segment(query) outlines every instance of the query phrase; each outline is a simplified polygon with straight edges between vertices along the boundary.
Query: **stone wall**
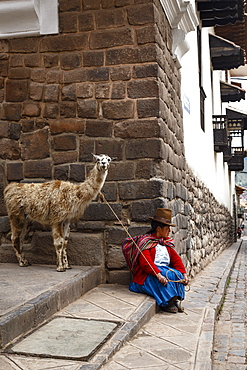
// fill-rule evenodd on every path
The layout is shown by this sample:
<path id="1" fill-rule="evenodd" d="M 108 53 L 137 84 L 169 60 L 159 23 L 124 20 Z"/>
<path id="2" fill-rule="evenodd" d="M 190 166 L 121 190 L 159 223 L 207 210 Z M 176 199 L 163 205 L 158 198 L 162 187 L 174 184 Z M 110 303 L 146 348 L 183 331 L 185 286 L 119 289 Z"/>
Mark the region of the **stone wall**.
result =
<path id="1" fill-rule="evenodd" d="M 231 226 L 232 220 L 227 210 L 218 204 L 210 192 L 196 179 L 188 168 L 184 157 L 182 107 L 180 97 L 180 75 L 172 56 L 172 41 L 171 30 L 158 0 L 59 0 L 60 35 L 4 40 L 0 41 L 0 159 L 0 231 L 2 235 L 0 251 L 0 262 L 16 262 L 9 240 L 9 225 L 3 200 L 3 190 L 6 183 L 12 181 L 45 181 L 52 179 L 82 182 L 92 165 L 92 153 L 104 153 L 114 158 L 103 191 L 117 215 L 133 235 L 148 230 L 148 217 L 153 215 L 157 207 L 169 207 L 173 209 L 174 221 L 178 226 L 173 230 L 177 248 L 191 275 L 195 274 L 218 253 L 232 242 Z M 105 203 L 93 202 L 77 224 L 73 225 L 68 251 L 73 264 L 100 264 L 108 282 L 127 282 L 130 276 L 121 252 L 121 241 L 126 235 L 119 222 Z M 35 224 L 25 247 L 32 263 L 54 263 L 55 253 L 52 249 L 49 231 Z"/>

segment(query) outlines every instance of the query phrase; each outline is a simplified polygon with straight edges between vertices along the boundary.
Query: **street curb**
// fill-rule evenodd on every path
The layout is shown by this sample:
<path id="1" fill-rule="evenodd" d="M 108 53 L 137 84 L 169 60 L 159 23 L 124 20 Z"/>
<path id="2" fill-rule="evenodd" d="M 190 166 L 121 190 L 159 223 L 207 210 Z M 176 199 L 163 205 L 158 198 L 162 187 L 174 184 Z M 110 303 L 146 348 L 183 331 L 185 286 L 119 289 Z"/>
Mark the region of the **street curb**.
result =
<path id="1" fill-rule="evenodd" d="M 198 341 L 197 350 L 194 366 L 193 370 L 212 370 L 212 356 L 214 345 L 214 339 L 215 325 L 221 306 L 224 301 L 224 297 L 226 290 L 229 278 L 231 275 L 234 265 L 236 259 L 242 244 L 242 240 L 233 244 L 228 250 L 232 249 L 232 253 L 230 257 L 220 280 L 205 310 L 200 334 Z"/>
<path id="2" fill-rule="evenodd" d="M 102 282 L 101 271 L 101 267 L 88 267 L 88 270 L 79 272 L 77 275 L 68 281 L 57 285 L 43 293 L 14 310 L 4 315 L 0 319 L 0 348 L 2 349 L 12 341 L 20 336 L 25 334 L 39 325 L 66 306 L 79 298 L 84 294 L 98 285 Z"/>

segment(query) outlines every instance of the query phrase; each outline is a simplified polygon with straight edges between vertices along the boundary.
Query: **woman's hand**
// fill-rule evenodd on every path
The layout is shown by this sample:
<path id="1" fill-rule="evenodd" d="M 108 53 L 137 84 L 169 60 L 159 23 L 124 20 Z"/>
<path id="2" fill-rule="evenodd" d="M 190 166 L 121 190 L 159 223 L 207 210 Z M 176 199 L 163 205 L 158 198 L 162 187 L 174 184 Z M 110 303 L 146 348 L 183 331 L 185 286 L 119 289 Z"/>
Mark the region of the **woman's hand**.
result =
<path id="1" fill-rule="evenodd" d="M 183 283 L 185 286 L 188 285 L 189 280 L 187 274 L 183 274 L 184 278 L 184 282 Z"/>
<path id="2" fill-rule="evenodd" d="M 158 279 L 163 285 L 167 285 L 168 281 L 167 281 L 166 277 L 165 277 L 160 273 L 159 273 L 156 275 Z"/>

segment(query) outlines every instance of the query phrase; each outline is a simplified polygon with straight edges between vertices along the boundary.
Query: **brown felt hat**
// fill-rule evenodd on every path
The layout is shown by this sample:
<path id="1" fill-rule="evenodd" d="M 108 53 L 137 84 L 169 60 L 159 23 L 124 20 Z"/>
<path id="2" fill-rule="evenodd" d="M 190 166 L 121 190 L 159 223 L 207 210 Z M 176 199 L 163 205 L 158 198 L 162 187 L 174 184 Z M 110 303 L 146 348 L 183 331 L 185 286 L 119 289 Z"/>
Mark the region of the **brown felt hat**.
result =
<path id="1" fill-rule="evenodd" d="M 162 208 L 157 208 L 156 212 L 155 213 L 154 217 L 149 217 L 149 219 L 162 223 L 169 226 L 176 226 L 176 225 L 171 223 L 172 217 L 172 211 L 170 209 Z"/>

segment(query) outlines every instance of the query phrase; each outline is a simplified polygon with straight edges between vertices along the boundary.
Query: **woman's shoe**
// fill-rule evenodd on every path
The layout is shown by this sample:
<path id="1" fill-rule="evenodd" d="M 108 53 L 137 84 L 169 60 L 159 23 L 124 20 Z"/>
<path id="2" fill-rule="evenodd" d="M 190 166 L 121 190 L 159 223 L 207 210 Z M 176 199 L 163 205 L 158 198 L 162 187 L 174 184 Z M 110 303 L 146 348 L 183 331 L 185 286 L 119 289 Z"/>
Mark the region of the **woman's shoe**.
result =
<path id="1" fill-rule="evenodd" d="M 161 306 L 161 309 L 166 312 L 175 313 L 179 312 L 178 311 L 178 309 L 174 303 L 175 302 L 172 302 L 170 303 L 166 306 Z"/>
<path id="2" fill-rule="evenodd" d="M 174 303 L 178 310 L 178 312 L 182 312 L 183 314 L 184 310 L 184 306 L 183 308 L 182 303 L 180 300 L 176 300 Z"/>

